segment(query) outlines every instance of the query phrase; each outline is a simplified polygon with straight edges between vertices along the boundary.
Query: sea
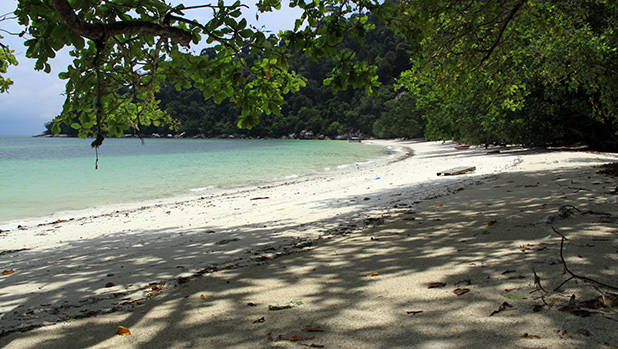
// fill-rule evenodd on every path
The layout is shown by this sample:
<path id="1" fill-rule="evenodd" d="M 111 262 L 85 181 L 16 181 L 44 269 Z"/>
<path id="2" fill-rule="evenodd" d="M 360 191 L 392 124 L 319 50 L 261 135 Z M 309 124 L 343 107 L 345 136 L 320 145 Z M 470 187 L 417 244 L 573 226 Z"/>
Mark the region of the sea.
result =
<path id="1" fill-rule="evenodd" d="M 263 139 L 184 139 L 150 138 L 142 140 L 134 138 L 107 138 L 98 151 L 98 169 L 95 169 L 96 155 L 89 143 L 93 140 L 74 138 L 36 138 L 24 136 L 0 136 L 0 227 L 36 217 L 52 217 L 56 214 L 104 206 L 137 203 L 165 198 L 201 196 L 240 187 L 252 186 L 281 181 L 297 180 L 308 176 L 326 174 L 368 164 L 393 156 L 392 150 L 380 146 L 340 141 Z"/>

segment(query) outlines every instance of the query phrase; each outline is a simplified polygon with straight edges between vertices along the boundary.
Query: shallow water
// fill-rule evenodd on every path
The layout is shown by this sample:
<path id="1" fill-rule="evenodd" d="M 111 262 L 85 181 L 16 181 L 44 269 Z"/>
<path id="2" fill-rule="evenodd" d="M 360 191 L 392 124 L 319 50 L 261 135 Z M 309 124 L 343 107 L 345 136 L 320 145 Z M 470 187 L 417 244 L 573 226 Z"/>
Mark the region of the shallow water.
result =
<path id="1" fill-rule="evenodd" d="M 206 194 L 219 189 L 256 184 L 324 172 L 383 157 L 387 152 L 383 147 L 340 141 L 282 140 L 166 139 L 146 139 L 143 144 L 137 139 L 106 139 L 99 151 L 99 169 L 95 171 L 95 151 L 89 147 L 90 141 L 76 138 L 41 138 L 0 136 L 0 223 L 22 219 L 46 216 L 60 211 L 77 210 L 118 203 L 132 203 L 144 200 L 191 194 Z"/>

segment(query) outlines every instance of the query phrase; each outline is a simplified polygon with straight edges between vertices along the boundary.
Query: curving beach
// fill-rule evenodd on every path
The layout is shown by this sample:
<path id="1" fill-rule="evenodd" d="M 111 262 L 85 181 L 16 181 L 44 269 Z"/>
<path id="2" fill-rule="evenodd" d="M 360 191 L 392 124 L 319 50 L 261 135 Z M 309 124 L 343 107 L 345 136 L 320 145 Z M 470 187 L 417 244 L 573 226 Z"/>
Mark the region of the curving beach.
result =
<path id="1" fill-rule="evenodd" d="M 533 281 L 535 272 L 545 284 L 558 285 L 563 277 L 559 263 L 560 237 L 552 231 L 552 226 L 572 239 L 566 260 L 580 273 L 616 286 L 618 278 L 617 206 L 610 191 L 618 185 L 616 178 L 600 175 L 594 166 L 618 160 L 618 154 L 565 151 L 548 152 L 516 148 L 483 148 L 455 149 L 456 143 L 376 140 L 371 143 L 403 149 L 398 159 L 331 174 L 327 173 L 251 188 L 242 188 L 197 198 L 116 210 L 105 209 L 88 216 L 61 217 L 59 222 L 29 225 L 0 233 L 0 269 L 15 272 L 0 277 L 0 346 L 9 348 L 148 347 L 195 347 L 242 348 L 299 347 L 298 343 L 322 345 L 327 348 L 482 347 L 604 347 L 618 345 L 615 308 L 585 318 L 556 310 L 573 293 L 580 299 L 593 297 L 596 289 L 574 280 L 551 297 L 556 305 L 530 310 L 541 302 Z M 460 176 L 436 176 L 440 172 L 459 167 L 476 168 Z M 566 204 L 577 208 L 566 217 L 555 215 Z M 116 336 L 118 324 L 130 328 L 131 336 Z M 444 286 L 426 288 L 431 282 L 444 282 Z M 307 325 L 324 331 L 301 331 Z M 452 293 L 455 288 L 469 290 L 459 295 Z M 269 305 L 285 307 L 281 310 L 269 310 Z M 580 214 L 588 210 L 605 215 Z M 504 310 L 490 316 L 505 302 Z M 292 342 L 293 335 L 306 339 Z"/>

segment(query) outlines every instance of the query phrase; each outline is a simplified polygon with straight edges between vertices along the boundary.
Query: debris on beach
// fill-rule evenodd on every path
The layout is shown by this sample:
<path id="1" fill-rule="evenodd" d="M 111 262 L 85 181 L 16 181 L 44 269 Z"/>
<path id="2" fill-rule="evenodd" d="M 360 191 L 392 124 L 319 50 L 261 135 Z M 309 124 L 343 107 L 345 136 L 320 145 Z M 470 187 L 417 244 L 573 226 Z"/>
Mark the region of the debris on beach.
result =
<path id="1" fill-rule="evenodd" d="M 368 277 L 372 277 L 380 275 L 379 272 L 372 272 L 374 273 L 367 274 L 364 276 Z"/>
<path id="2" fill-rule="evenodd" d="M 131 331 L 127 328 L 122 326 L 117 326 L 117 332 L 116 330 L 117 335 L 119 335 L 124 336 L 131 335 Z"/>
<path id="3" fill-rule="evenodd" d="M 251 198 L 250 201 L 259 200 L 269 199 L 269 197 L 253 197 L 255 198 Z"/>
<path id="4" fill-rule="evenodd" d="M 290 301 L 290 302 L 280 305 L 269 305 L 268 308 L 271 311 L 276 311 L 280 310 L 289 309 L 302 305 L 304 303 L 301 301 Z"/>
<path id="5" fill-rule="evenodd" d="M 491 317 L 492 316 L 505 310 L 506 310 L 507 307 L 514 307 L 507 302 L 503 302 L 498 308 L 498 309 L 491 312 L 489 316 Z"/>
<path id="6" fill-rule="evenodd" d="M 427 284 L 427 288 L 431 289 L 432 288 L 440 288 L 446 286 L 446 283 L 442 282 L 432 282 Z"/>
<path id="7" fill-rule="evenodd" d="M 259 318 L 252 322 L 255 323 L 264 323 L 265 321 L 265 317 L 261 317 Z"/>
<path id="8" fill-rule="evenodd" d="M 8 270 L 4 270 L 2 273 L 2 275 L 9 275 L 14 273 L 15 271 L 12 269 Z"/>
<path id="9" fill-rule="evenodd" d="M 203 294 L 201 294 L 200 297 L 203 301 L 207 301 L 208 299 L 208 297 Z"/>
<path id="10" fill-rule="evenodd" d="M 412 310 L 410 311 L 406 311 L 406 313 L 412 315 L 416 315 L 424 312 L 421 310 Z"/>
<path id="11" fill-rule="evenodd" d="M 472 166 L 468 167 L 464 166 L 465 167 L 459 167 L 443 171 L 437 173 L 437 176 L 448 176 L 461 175 L 476 170 L 476 166 Z"/>
<path id="12" fill-rule="evenodd" d="M 490 220 L 487 224 L 487 226 L 491 226 L 497 223 L 497 221 L 495 220 Z"/>
<path id="13" fill-rule="evenodd" d="M 454 149 L 458 150 L 462 150 L 469 149 L 470 145 L 458 145 L 460 146 L 455 146 Z"/>
<path id="14" fill-rule="evenodd" d="M 458 296 L 460 296 L 469 292 L 470 292 L 470 289 L 466 288 L 457 288 L 453 290 L 453 294 L 454 293 Z"/>

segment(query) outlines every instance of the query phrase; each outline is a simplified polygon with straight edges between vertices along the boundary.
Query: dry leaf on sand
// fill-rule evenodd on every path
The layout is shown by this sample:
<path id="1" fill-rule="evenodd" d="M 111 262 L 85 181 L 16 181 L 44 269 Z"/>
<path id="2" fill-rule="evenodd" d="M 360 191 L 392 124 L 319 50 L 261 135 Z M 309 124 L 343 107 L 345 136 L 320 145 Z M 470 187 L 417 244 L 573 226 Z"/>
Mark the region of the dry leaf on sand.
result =
<path id="1" fill-rule="evenodd" d="M 499 307 L 497 310 L 492 311 L 492 313 L 488 316 L 493 316 L 495 314 L 505 310 L 507 307 L 511 307 L 513 306 L 506 302 L 503 302 Z"/>
<path id="2" fill-rule="evenodd" d="M 117 334 L 120 335 L 124 336 L 131 335 L 131 331 L 127 328 L 122 326 L 117 326 Z"/>
<path id="3" fill-rule="evenodd" d="M 470 292 L 470 289 L 466 288 L 457 288 L 453 290 L 453 294 L 454 293 L 458 296 L 460 296 L 469 292 Z"/>

